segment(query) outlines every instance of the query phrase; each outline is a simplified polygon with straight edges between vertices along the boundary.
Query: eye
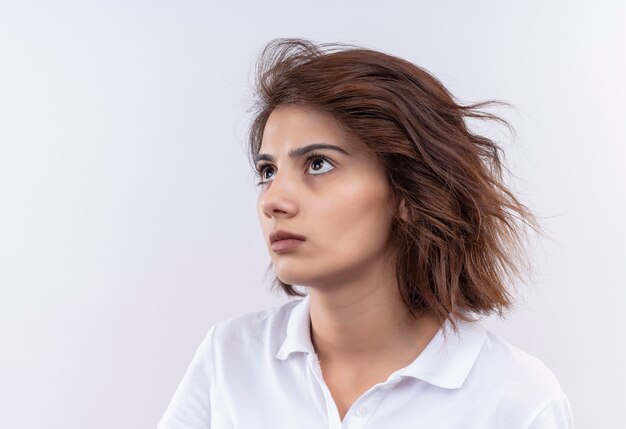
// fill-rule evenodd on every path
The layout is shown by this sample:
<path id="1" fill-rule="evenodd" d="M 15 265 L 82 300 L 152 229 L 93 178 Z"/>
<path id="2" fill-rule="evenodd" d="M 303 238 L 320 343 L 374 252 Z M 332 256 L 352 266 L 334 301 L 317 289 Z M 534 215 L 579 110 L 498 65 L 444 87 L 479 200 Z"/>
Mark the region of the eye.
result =
<path id="1" fill-rule="evenodd" d="M 315 154 L 315 153 L 307 158 L 307 165 L 314 166 L 326 164 L 333 168 L 325 170 L 315 169 L 316 173 L 312 173 L 309 175 L 317 176 L 322 175 L 334 169 L 332 162 L 325 156 L 321 154 Z M 269 164 L 261 164 L 257 170 L 257 176 L 262 178 L 266 178 L 265 175 L 268 169 L 273 170 L 273 167 Z M 257 186 L 263 185 L 269 181 L 265 180 L 257 183 Z"/>
<path id="2" fill-rule="evenodd" d="M 330 171 L 334 168 L 332 164 L 329 159 L 322 155 L 318 154 L 315 154 L 308 158 L 309 161 L 322 161 L 322 164 L 326 164 L 333 168 L 329 170 L 319 172 L 320 170 L 315 170 L 313 171 L 318 171 L 319 173 L 315 173 L 312 175 L 319 175 L 324 174 Z M 310 164 L 311 166 L 320 164 L 316 162 L 311 162 Z"/>
<path id="3" fill-rule="evenodd" d="M 260 164 L 257 166 L 256 173 L 257 177 L 264 178 L 264 175 L 267 170 L 272 168 L 270 164 Z M 264 182 L 262 182 L 257 183 L 260 184 Z"/>

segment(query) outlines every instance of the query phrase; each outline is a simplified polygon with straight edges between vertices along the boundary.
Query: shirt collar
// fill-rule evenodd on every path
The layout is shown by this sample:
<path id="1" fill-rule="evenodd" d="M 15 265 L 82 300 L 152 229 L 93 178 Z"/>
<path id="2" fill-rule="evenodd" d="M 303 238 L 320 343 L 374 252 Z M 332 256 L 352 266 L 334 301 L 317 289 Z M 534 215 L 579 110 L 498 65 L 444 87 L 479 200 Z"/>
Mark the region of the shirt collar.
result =
<path id="1" fill-rule="evenodd" d="M 281 347 L 275 357 L 284 361 L 291 353 L 298 352 L 303 352 L 316 354 L 312 342 L 310 332 L 310 315 L 309 311 L 310 307 L 309 298 L 307 294 L 303 299 L 299 300 L 293 307 L 288 320 L 285 339 Z"/>
<path id="2" fill-rule="evenodd" d="M 462 386 L 479 354 L 486 337 L 486 330 L 480 321 L 472 322 L 457 321 L 459 328 L 459 336 L 453 332 L 450 320 L 446 320 L 440 329 L 426 347 L 415 360 L 398 373 L 398 377 L 412 377 L 446 389 L 456 389 Z M 291 353 L 302 352 L 315 354 L 310 334 L 309 294 L 294 305 L 288 320 L 285 339 L 275 357 L 282 360 L 287 359 Z M 448 335 L 447 342 L 444 342 L 444 326 Z"/>

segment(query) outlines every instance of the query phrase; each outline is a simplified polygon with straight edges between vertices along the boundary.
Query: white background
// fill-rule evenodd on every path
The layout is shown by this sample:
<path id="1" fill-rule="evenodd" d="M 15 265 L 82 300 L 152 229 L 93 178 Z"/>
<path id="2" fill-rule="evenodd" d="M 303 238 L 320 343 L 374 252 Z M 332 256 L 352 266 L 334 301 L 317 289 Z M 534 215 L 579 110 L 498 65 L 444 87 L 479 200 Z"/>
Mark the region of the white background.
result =
<path id="1" fill-rule="evenodd" d="M 262 46 L 274 37 L 306 37 L 318 42 L 348 42 L 398 55 L 430 70 L 464 103 L 494 98 L 512 103 L 517 108 L 496 110 L 512 122 L 518 133 L 516 139 L 501 135 L 513 189 L 538 216 L 551 238 L 533 242 L 531 251 L 537 274 L 532 284 L 519 286 L 521 303 L 507 320 L 488 319 L 490 328 L 550 366 L 570 398 L 577 428 L 623 428 L 626 349 L 621 310 L 626 293 L 623 268 L 626 262 L 625 75 L 626 8 L 623 2 L 490 1 L 452 2 L 286 2 L 114 1 L 2 1 L 0 5 L 0 427 L 10 429 L 154 428 L 202 338 L 212 324 L 240 314 L 282 304 L 287 298 L 269 292 L 268 256 L 256 215 L 256 186 L 246 158 L 246 132 L 253 62 Z"/>

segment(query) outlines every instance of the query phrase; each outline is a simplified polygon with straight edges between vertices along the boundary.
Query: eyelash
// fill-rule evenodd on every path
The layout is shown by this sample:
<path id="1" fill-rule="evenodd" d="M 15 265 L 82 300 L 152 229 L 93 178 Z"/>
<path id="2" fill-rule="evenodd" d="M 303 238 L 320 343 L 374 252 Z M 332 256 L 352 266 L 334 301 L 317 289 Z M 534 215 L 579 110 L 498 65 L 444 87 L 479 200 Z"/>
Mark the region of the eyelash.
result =
<path id="1" fill-rule="evenodd" d="M 334 164 L 325 156 L 321 154 L 317 153 L 312 153 L 307 159 L 307 167 L 310 161 L 317 159 L 321 159 L 328 163 L 334 167 Z M 262 177 L 265 170 L 267 166 L 270 166 L 270 164 L 261 164 L 256 171 L 257 177 Z M 263 185 L 269 181 L 257 181 L 257 186 Z M 314 174 L 314 176 L 320 176 L 325 174 L 329 172 Z"/>

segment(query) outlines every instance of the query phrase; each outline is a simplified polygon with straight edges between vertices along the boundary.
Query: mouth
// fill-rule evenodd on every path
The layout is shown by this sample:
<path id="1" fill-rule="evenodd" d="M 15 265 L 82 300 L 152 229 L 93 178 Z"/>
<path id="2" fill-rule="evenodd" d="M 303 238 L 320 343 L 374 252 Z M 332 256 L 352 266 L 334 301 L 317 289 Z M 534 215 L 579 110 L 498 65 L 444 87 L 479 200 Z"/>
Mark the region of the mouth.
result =
<path id="1" fill-rule="evenodd" d="M 290 238 L 289 239 L 275 240 L 271 245 L 271 250 L 277 253 L 283 253 L 293 251 L 297 249 L 306 240 L 302 240 Z"/>
<path id="2" fill-rule="evenodd" d="M 269 237 L 270 243 L 272 244 L 275 242 L 285 240 L 296 240 L 305 241 L 305 237 L 298 234 L 287 231 L 281 230 L 276 230 L 271 233 Z"/>

